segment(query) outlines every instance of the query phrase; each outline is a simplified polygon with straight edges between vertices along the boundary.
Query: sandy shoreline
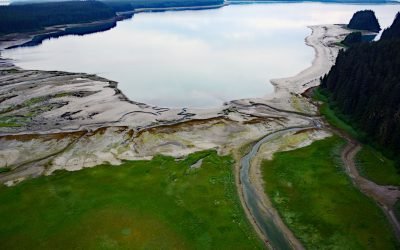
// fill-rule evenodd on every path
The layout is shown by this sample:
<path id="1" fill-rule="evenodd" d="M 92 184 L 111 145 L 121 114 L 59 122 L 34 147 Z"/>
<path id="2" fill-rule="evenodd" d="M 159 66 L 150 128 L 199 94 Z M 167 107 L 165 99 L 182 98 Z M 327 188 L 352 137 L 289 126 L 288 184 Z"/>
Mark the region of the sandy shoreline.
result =
<path id="1" fill-rule="evenodd" d="M 283 110 L 303 112 L 312 115 L 317 114 L 317 107 L 313 105 L 305 98 L 301 94 L 311 87 L 318 86 L 320 77 L 329 72 L 330 68 L 334 65 L 337 54 L 341 47 L 336 46 L 335 43 L 344 39 L 344 38 L 350 31 L 345 29 L 343 25 L 316 25 L 307 27 L 311 29 L 311 34 L 305 38 L 306 45 L 311 47 L 314 49 L 315 55 L 310 66 L 297 74 L 286 78 L 273 79 L 269 80 L 275 89 L 273 93 L 265 96 L 262 98 L 254 98 L 239 100 L 242 104 L 250 104 L 255 102 L 267 104 L 269 105 Z"/>
<path id="2" fill-rule="evenodd" d="M 274 79 L 270 81 L 275 87 L 274 93 L 264 98 L 253 98 L 231 101 L 222 106 L 209 109 L 183 108 L 167 108 L 153 106 L 129 100 L 118 88 L 117 83 L 97 76 L 83 73 L 71 73 L 55 71 L 25 70 L 18 69 L 9 61 L 3 59 L 0 65 L 9 70 L 6 74 L 0 76 L 0 95 L 3 99 L 2 104 L 10 116 L 14 115 L 21 116 L 21 112 L 12 108 L 19 107 L 31 99 L 43 98 L 43 93 L 48 93 L 47 98 L 57 97 L 58 106 L 56 110 L 51 107 L 45 112 L 35 113 L 35 117 L 27 120 L 25 125 L 14 127 L 0 127 L 0 135 L 21 134 L 72 132 L 80 130 L 94 130 L 102 127 L 115 126 L 129 126 L 139 130 L 161 125 L 174 124 L 195 119 L 209 119 L 216 117 L 225 116 L 237 121 L 245 121 L 249 115 L 268 116 L 284 116 L 288 114 L 279 111 L 293 111 L 313 115 L 317 114 L 317 108 L 300 95 L 305 89 L 318 84 L 318 78 L 329 70 L 337 53 L 336 48 L 330 48 L 332 42 L 339 40 L 345 31 L 340 26 L 332 25 L 310 27 L 313 33 L 306 38 L 306 44 L 314 48 L 316 54 L 311 66 L 293 77 L 280 79 Z M 13 40 L 0 42 L 0 48 L 24 43 L 33 36 L 24 37 L 18 36 Z M 16 84 L 20 86 L 29 86 L 29 95 L 23 87 L 15 88 Z M 70 96 L 78 96 L 78 92 L 86 94 L 77 98 L 70 98 Z M 326 33 L 324 38 L 318 41 L 321 33 Z M 60 78 L 65 82 L 61 84 L 57 83 Z M 71 88 L 77 90 L 72 94 Z M 260 105 L 266 106 L 259 109 Z"/>

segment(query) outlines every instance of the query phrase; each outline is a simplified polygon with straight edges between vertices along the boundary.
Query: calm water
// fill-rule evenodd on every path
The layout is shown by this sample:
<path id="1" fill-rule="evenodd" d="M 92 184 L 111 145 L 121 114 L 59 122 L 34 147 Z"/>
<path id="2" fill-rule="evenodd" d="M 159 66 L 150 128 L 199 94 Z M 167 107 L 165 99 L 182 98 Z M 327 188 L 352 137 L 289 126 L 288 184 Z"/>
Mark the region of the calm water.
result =
<path id="1" fill-rule="evenodd" d="M 69 36 L 44 41 L 40 46 L 8 50 L 3 53 L 4 57 L 15 59 L 17 65 L 27 69 L 57 70 L 93 73 L 119 82 L 119 87 L 131 100 L 168 107 L 210 107 L 217 106 L 228 100 L 250 97 L 261 97 L 273 92 L 269 79 L 293 75 L 309 66 L 314 56 L 313 49 L 304 44 L 305 37 L 311 33 L 307 25 L 348 22 L 354 12 L 363 9 L 374 9 L 383 28 L 392 22 L 396 12 L 400 10 L 400 5 L 358 5 L 303 3 L 285 4 L 267 4 L 233 5 L 216 10 L 145 13 L 135 15 L 133 19 L 119 22 L 116 28 L 109 31 L 83 36 Z"/>

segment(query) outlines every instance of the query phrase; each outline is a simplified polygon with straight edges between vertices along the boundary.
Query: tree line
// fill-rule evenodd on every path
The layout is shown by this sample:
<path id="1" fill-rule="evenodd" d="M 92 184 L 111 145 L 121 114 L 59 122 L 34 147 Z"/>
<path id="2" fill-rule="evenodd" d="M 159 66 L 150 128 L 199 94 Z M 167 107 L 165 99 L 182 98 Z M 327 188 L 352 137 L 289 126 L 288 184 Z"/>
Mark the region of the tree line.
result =
<path id="1" fill-rule="evenodd" d="M 154 8 L 177 7 L 190 7 L 216 5 L 222 4 L 224 0 L 173 0 L 169 1 L 161 0 L 107 0 L 103 1 L 79 1 L 57 2 L 35 3 L 21 3 L 4 6 L 0 6 L 0 35 L 15 33 L 28 32 L 41 30 L 46 27 L 58 25 L 86 23 L 109 19 L 115 17 L 117 12 L 131 11 L 140 8 Z"/>
<path id="2" fill-rule="evenodd" d="M 364 132 L 374 141 L 388 149 L 392 152 L 400 152 L 400 36 L 400 16 L 398 13 L 392 26 L 385 31 L 386 34 L 377 42 L 353 44 L 349 49 L 340 51 L 335 64 L 327 75 L 321 79 L 321 91 L 325 92 L 329 97 L 331 103 L 336 108 L 359 129 Z"/>
<path id="3" fill-rule="evenodd" d="M 397 14 L 393 23 L 390 27 L 384 30 L 381 37 L 381 40 L 387 40 L 396 39 L 400 39 L 400 13 L 397 13 Z"/>
<path id="4" fill-rule="evenodd" d="M 69 24 L 80 23 L 85 23 L 113 18 L 116 14 L 114 10 L 105 4 L 97 1 L 78 1 L 76 2 L 57 2 L 34 4 L 15 5 L 3 6 L 0 7 L 0 34 L 4 34 L 39 30 L 49 26 Z"/>
<path id="5" fill-rule="evenodd" d="M 179 7 L 186 7 L 203 6 L 218 5 L 223 3 L 223 0 L 129 0 L 106 0 L 105 3 L 110 4 L 108 3 L 113 3 L 117 2 L 122 3 L 129 3 L 132 7 L 133 9 L 144 8 L 158 8 Z"/>

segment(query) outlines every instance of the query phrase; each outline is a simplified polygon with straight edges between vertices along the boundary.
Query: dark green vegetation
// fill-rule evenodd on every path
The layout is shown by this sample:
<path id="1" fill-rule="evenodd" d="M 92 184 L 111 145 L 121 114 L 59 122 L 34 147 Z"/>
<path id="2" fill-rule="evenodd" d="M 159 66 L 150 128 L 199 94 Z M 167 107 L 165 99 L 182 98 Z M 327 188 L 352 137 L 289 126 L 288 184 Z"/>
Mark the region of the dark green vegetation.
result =
<path id="1" fill-rule="evenodd" d="M 347 133 L 351 136 L 358 139 L 364 139 L 364 134 L 357 130 L 352 127 L 349 123 L 348 117 L 346 117 L 340 113 L 337 107 L 332 104 L 329 100 L 329 96 L 327 92 L 320 88 L 319 88 L 314 91 L 314 98 L 322 103 L 319 108 L 319 111 L 332 126 L 337 128 Z"/>
<path id="2" fill-rule="evenodd" d="M 361 141 L 365 142 L 361 150 L 356 157 L 358 169 L 361 175 L 374 182 L 381 185 L 400 185 L 399 163 L 398 158 L 383 148 L 372 143 L 367 139 L 367 135 L 356 127 L 349 118 L 348 116 L 344 116 L 338 108 L 338 107 L 329 102 L 329 92 L 319 89 L 314 90 L 314 98 L 322 102 L 319 109 L 320 112 L 331 125 L 343 131 L 352 137 Z"/>
<path id="3" fill-rule="evenodd" d="M 2 167 L 4 168 L 0 168 L 0 174 L 3 173 L 5 173 L 10 171 L 12 170 L 8 167 Z"/>
<path id="4" fill-rule="evenodd" d="M 370 42 L 374 40 L 376 36 L 375 34 L 362 34 L 362 32 L 353 32 L 349 34 L 348 34 L 342 42 L 338 43 L 335 44 L 337 45 L 346 48 L 356 45 L 363 42 Z"/>
<path id="5" fill-rule="evenodd" d="M 92 23 L 83 25 L 83 26 L 70 27 L 60 30 L 54 32 L 46 33 L 34 36 L 31 40 L 27 42 L 20 45 L 17 45 L 9 47 L 10 48 L 29 46 L 35 46 L 41 44 L 44 40 L 52 38 L 56 38 L 67 35 L 80 35 L 78 36 L 99 32 L 106 31 L 116 26 L 116 20 L 111 20 L 108 22 Z"/>
<path id="6" fill-rule="evenodd" d="M 362 10 L 364 11 L 359 11 L 354 14 L 350 21 L 348 25 L 348 28 L 360 30 L 366 30 L 374 32 L 379 32 L 381 29 L 377 19 L 374 12 L 371 10 Z"/>
<path id="7" fill-rule="evenodd" d="M 39 30 L 49 26 L 79 23 L 84 23 L 108 19 L 115 17 L 115 12 L 105 4 L 97 1 L 78 1 L 76 2 L 60 2 L 50 3 L 32 4 L 20 5 L 0 6 L 0 34 L 4 34 Z"/>
<path id="8" fill-rule="evenodd" d="M 339 152 L 345 142 L 337 136 L 315 142 L 307 147 L 287 152 L 281 152 L 274 154 L 274 160 L 262 162 L 263 177 L 266 184 L 265 188 L 273 203 L 286 223 L 307 248 L 312 249 L 396 249 L 397 245 L 391 228 L 383 214 L 376 204 L 358 191 L 344 172 L 340 161 Z"/>
<path id="9" fill-rule="evenodd" d="M 342 42 L 344 45 L 349 47 L 351 46 L 362 42 L 362 36 L 361 32 L 351 32 L 353 33 L 348 34 Z"/>
<path id="10" fill-rule="evenodd" d="M 346 132 L 355 138 L 365 143 L 364 147 L 357 156 L 359 171 L 367 178 L 379 184 L 386 185 L 400 185 L 400 158 L 398 154 L 400 147 L 400 74 L 400 40 L 395 38 L 400 31 L 400 19 L 398 14 L 390 28 L 386 30 L 387 37 L 377 42 L 357 44 L 346 50 L 339 53 L 336 63 L 328 74 L 322 78 L 321 86 L 315 93 L 315 97 L 325 103 L 321 106 L 320 111 L 332 125 Z"/>
<path id="11" fill-rule="evenodd" d="M 361 150 L 356 156 L 357 166 L 361 174 L 368 179 L 373 181 L 378 184 L 383 185 L 395 185 L 400 186 L 400 176 L 396 167 L 396 162 L 388 158 L 384 155 L 371 146 L 365 145 Z"/>
<path id="12" fill-rule="evenodd" d="M 175 0 L 171 1 L 159 0 L 107 0 L 105 1 L 73 1 L 65 2 L 57 1 L 53 2 L 39 1 L 28 1 L 21 3 L 8 6 L 0 6 L 0 35 L 14 33 L 29 32 L 42 30 L 46 27 L 58 25 L 75 24 L 87 23 L 115 18 L 118 12 L 128 12 L 140 8 L 155 8 L 178 7 L 197 7 L 223 4 L 223 0 Z M 116 19 L 113 22 L 82 27 L 69 28 L 64 31 L 59 31 L 34 38 L 37 40 L 25 45 L 36 45 L 45 39 L 51 37 L 57 37 L 70 34 L 74 34 L 79 35 L 102 31 L 112 28 L 116 25 Z M 124 16 L 119 14 L 118 19 L 129 18 L 132 14 Z"/>
<path id="13" fill-rule="evenodd" d="M 391 26 L 383 31 L 381 38 L 381 40 L 387 40 L 396 39 L 400 39 L 400 13 L 397 13 L 397 14 L 394 21 Z"/>
<path id="14" fill-rule="evenodd" d="M 189 155 L 186 159 L 178 161 L 171 157 L 159 156 L 150 161 L 130 161 L 114 167 L 106 165 L 74 172 L 59 171 L 53 175 L 25 181 L 12 188 L 0 187 L 0 212 L 3 216 L 0 225 L 1 249 L 246 249 L 263 248 L 255 235 L 243 212 L 236 190 L 233 172 L 233 159 L 228 156 L 218 156 L 215 151 L 206 151 Z M 189 167 L 200 159 L 203 159 L 202 166 L 196 170 Z"/>
<path id="15" fill-rule="evenodd" d="M 356 128 L 364 132 L 374 141 L 386 148 L 396 152 L 400 150 L 400 76 L 400 40 L 393 40 L 391 41 L 382 41 L 371 43 L 362 43 L 345 51 L 341 51 L 338 56 L 335 64 L 327 75 L 323 77 L 321 84 L 321 89 L 329 95 L 329 101 L 331 105 L 338 109 L 343 116 L 347 117 Z"/>
<path id="16" fill-rule="evenodd" d="M 122 1 L 124 0 L 118 1 L 109 0 L 105 1 L 101 1 L 111 8 L 116 12 L 132 11 L 134 8 L 131 3 L 132 2 L 126 1 Z"/>

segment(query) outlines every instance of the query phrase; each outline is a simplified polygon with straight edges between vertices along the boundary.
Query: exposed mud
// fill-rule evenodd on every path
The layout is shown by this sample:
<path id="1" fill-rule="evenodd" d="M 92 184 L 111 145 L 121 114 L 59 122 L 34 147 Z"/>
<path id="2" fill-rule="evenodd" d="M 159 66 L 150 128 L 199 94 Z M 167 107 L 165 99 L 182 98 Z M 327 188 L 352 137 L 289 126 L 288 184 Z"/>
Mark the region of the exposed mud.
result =
<path id="1" fill-rule="evenodd" d="M 0 129 L 0 167 L 7 167 L 11 171 L 0 174 L 0 182 L 13 185 L 27 178 L 50 174 L 59 169 L 73 171 L 106 163 L 117 165 L 124 160 L 149 159 L 158 154 L 170 155 L 179 158 L 200 150 L 215 149 L 221 154 L 236 152 L 242 146 L 258 140 L 266 135 L 295 128 L 318 130 L 324 126 L 317 114 L 317 107 L 300 94 L 308 88 L 317 85 L 319 77 L 328 72 L 333 63 L 339 49 L 331 44 L 343 38 L 349 32 L 338 25 L 311 26 L 312 33 L 305 41 L 316 50 L 316 57 L 310 68 L 293 77 L 272 81 L 276 90 L 274 95 L 262 98 L 235 100 L 213 109 L 192 109 L 182 108 L 172 109 L 153 106 L 129 100 L 117 87 L 117 83 L 94 75 L 53 71 L 24 70 L 15 67 L 7 59 L 0 62 L 0 98 L 1 102 L 0 121 L 3 125 Z M 299 249 L 303 247 L 280 220 L 279 216 L 274 218 L 279 229 L 276 233 L 290 239 L 290 246 Z M 268 211 L 274 211 L 266 196 L 259 188 L 260 176 L 257 181 L 249 181 L 249 189 L 254 189 L 260 203 L 267 204 Z M 253 213 L 246 210 L 261 238 L 270 241 L 269 233 L 260 229 Z M 239 166 L 236 173 L 240 197 L 245 207 L 250 207 L 239 182 Z M 252 164 L 249 168 L 250 173 L 257 168 Z M 321 138 L 310 136 L 309 141 Z M 283 150 L 280 145 L 275 150 Z"/>

